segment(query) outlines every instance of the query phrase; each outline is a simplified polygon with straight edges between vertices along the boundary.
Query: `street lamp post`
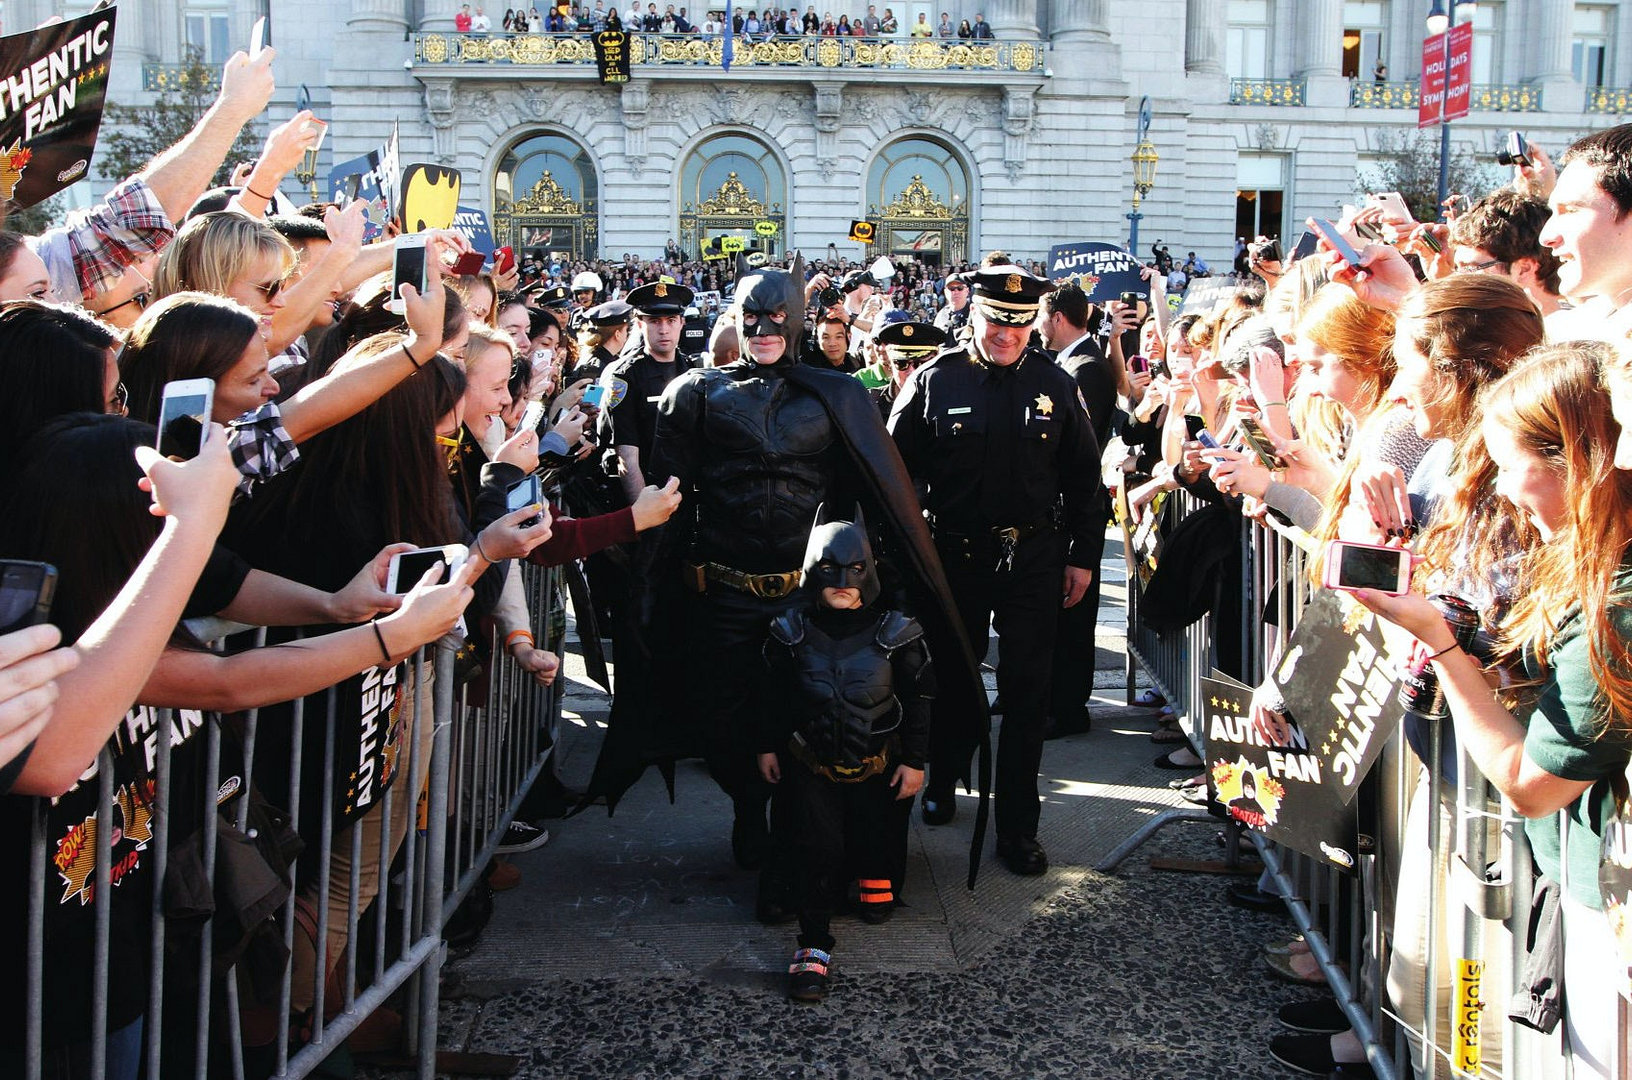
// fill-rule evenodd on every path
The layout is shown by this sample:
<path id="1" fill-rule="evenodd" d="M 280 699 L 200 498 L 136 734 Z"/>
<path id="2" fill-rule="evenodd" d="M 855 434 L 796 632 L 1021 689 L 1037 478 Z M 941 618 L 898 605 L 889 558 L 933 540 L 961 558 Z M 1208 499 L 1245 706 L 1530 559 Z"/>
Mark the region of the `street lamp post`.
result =
<path id="1" fill-rule="evenodd" d="M 1438 181 L 1438 205 L 1443 216 L 1445 202 L 1448 196 L 1448 170 L 1450 155 L 1450 129 L 1447 117 L 1448 104 L 1451 40 L 1448 30 L 1453 18 L 1456 24 L 1471 21 L 1477 12 L 1477 0 L 1455 0 L 1450 17 L 1446 15 L 1445 0 L 1432 0 L 1430 12 L 1426 18 L 1426 28 L 1429 36 L 1442 35 L 1444 67 L 1446 74 L 1446 83 L 1440 109 L 1440 151 Z"/>
<path id="2" fill-rule="evenodd" d="M 1134 182 L 1134 193 L 1131 212 L 1125 215 L 1130 223 L 1129 252 L 1137 258 L 1139 223 L 1144 215 L 1139 210 L 1142 200 L 1154 186 L 1159 155 L 1147 136 L 1151 118 L 1149 99 L 1145 97 L 1141 102 L 1139 113 L 1137 145 L 1132 155 Z"/>

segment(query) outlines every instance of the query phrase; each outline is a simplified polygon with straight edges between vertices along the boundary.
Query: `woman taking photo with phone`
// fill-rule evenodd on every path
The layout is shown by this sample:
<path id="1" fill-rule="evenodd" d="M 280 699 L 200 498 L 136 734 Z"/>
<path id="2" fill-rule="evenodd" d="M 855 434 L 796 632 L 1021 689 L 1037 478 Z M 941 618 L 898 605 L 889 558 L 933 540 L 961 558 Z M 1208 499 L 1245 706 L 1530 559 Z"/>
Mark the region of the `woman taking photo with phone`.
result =
<path id="1" fill-rule="evenodd" d="M 1619 433 L 1603 383 L 1614 357 L 1606 345 L 1580 342 L 1540 349 L 1479 397 L 1479 433 L 1494 470 L 1494 491 L 1503 510 L 1520 521 L 1531 541 L 1518 555 L 1515 593 L 1498 626 L 1498 660 L 1522 672 L 1525 681 L 1514 691 L 1493 698 L 1483 665 L 1462 648 L 1436 608 L 1420 593 L 1392 597 L 1362 589 L 1355 599 L 1411 633 L 1428 649 L 1460 743 L 1481 771 L 1525 819 L 1525 831 L 1541 875 L 1559 884 L 1564 946 L 1563 1006 L 1567 1049 L 1576 1076 L 1609 1076 L 1616 1050 L 1615 984 L 1607 957 L 1615 950 L 1597 882 L 1602 830 L 1612 806 L 1610 778 L 1625 771 L 1632 748 L 1632 615 L 1632 474 L 1613 467 Z M 1509 710 L 1521 702 L 1535 704 L 1527 722 Z"/>

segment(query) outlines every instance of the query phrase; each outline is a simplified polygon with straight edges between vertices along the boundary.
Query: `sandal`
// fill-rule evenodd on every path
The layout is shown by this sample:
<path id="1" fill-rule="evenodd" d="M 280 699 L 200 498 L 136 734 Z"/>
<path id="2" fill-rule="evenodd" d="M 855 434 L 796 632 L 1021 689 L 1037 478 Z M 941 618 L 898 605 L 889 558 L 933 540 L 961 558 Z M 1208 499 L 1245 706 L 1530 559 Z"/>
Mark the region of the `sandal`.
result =
<path id="1" fill-rule="evenodd" d="M 1181 770 L 1188 771 L 1205 767 L 1202 761 L 1188 745 L 1154 758 L 1154 765 L 1158 768 L 1172 770 Z M 1186 757 L 1194 760 L 1181 760 L 1179 756 Z"/>
<path id="2" fill-rule="evenodd" d="M 1172 726 L 1160 726 L 1150 734 L 1149 738 L 1153 743 L 1162 744 L 1177 744 L 1187 742 L 1187 736 L 1176 724 Z"/>
<path id="3" fill-rule="evenodd" d="M 1164 706 L 1168 703 L 1166 697 L 1155 689 L 1146 689 L 1135 697 L 1132 704 L 1139 707 L 1151 707 Z"/>
<path id="4" fill-rule="evenodd" d="M 829 983 L 828 965 L 831 961 L 831 952 L 810 948 L 800 948 L 795 953 L 788 970 L 788 995 L 793 1000 L 810 1003 L 820 1003 L 827 995 Z"/>

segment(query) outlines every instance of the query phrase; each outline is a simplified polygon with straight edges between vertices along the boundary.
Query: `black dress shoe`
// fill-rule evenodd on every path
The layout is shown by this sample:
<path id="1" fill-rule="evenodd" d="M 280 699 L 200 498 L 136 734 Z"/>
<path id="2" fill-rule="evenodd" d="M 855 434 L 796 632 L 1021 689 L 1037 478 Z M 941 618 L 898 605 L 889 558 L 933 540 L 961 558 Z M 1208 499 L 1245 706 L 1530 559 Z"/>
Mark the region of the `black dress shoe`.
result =
<path id="1" fill-rule="evenodd" d="M 1284 915 L 1287 913 L 1284 899 L 1278 895 L 1262 891 L 1253 884 L 1245 883 L 1231 884 L 1227 889 L 1227 899 L 1230 904 L 1244 909 Z"/>
<path id="2" fill-rule="evenodd" d="M 1044 874 L 1048 868 L 1048 861 L 1045 853 L 1039 842 L 1033 837 L 1017 836 L 997 839 L 997 856 L 1013 873 L 1024 876 L 1034 876 Z"/>
<path id="3" fill-rule="evenodd" d="M 1092 729 L 1089 711 L 1085 708 L 1079 708 L 1071 712 L 1050 716 L 1045 726 L 1044 739 L 1049 740 L 1085 733 Z"/>
<path id="4" fill-rule="evenodd" d="M 940 792 L 932 792 L 926 789 L 922 798 L 921 809 L 922 820 L 926 825 L 937 826 L 949 823 L 955 818 L 956 812 L 955 796 L 952 791 Z"/>

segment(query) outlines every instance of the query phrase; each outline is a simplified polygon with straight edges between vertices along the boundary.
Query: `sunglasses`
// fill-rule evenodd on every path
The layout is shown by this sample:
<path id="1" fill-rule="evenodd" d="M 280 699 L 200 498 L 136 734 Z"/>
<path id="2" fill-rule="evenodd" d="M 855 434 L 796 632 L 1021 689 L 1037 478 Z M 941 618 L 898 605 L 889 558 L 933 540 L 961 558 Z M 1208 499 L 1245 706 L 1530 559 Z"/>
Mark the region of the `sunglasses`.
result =
<path id="1" fill-rule="evenodd" d="M 287 278 L 280 278 L 268 283 L 251 283 L 250 287 L 260 292 L 269 305 L 281 292 L 287 285 Z"/>
<path id="2" fill-rule="evenodd" d="M 135 294 L 126 300 L 107 308 L 93 313 L 98 317 L 102 317 L 129 305 L 133 304 L 137 305 L 139 310 L 144 310 L 149 303 L 150 295 L 146 290 Z"/>

